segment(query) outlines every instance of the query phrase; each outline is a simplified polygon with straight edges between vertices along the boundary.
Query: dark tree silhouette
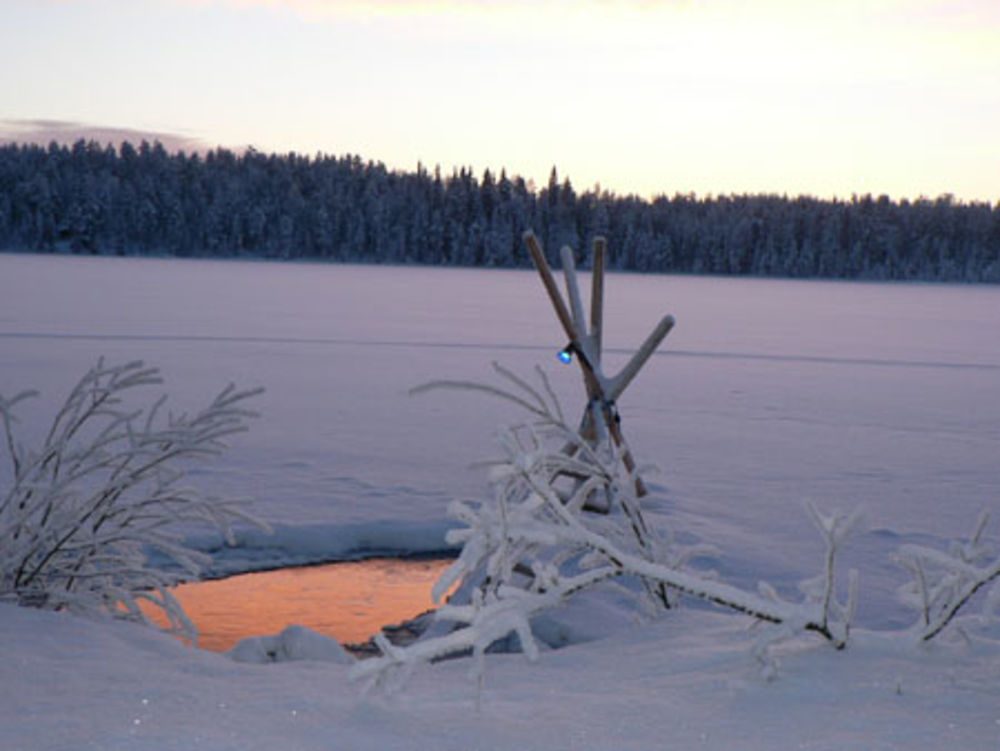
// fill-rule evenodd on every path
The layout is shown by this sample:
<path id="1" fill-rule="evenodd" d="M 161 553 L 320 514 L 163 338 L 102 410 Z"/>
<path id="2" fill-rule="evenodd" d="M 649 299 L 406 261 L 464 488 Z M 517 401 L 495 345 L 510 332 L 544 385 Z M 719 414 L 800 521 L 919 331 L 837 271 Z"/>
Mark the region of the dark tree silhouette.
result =
<path id="1" fill-rule="evenodd" d="M 486 171 L 479 180 L 468 167 L 443 177 L 440 168 L 401 172 L 355 156 L 242 153 L 219 149 L 203 154 L 168 153 L 160 143 L 121 144 L 119 149 L 81 140 L 71 146 L 8 145 L 0 147 L 0 250 L 89 254 L 156 254 L 180 256 L 306 258 L 348 262 L 506 267 L 530 264 L 518 240 L 527 227 L 538 232 L 553 265 L 563 244 L 580 251 L 598 234 L 608 237 L 610 268 L 639 271 L 766 276 L 1000 282 L 1000 204 L 958 202 L 951 195 L 894 202 L 885 196 L 857 195 L 848 200 L 821 200 L 810 196 L 740 195 L 699 197 L 683 193 L 646 200 L 593 189 L 580 193 L 554 167 L 540 191 L 520 177 Z"/>

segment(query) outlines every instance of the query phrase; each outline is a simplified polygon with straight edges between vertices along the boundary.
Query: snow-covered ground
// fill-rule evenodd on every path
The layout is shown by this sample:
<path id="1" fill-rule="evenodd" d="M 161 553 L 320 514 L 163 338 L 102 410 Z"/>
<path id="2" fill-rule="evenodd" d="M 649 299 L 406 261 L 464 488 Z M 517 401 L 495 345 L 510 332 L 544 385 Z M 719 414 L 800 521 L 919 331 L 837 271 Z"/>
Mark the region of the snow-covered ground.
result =
<path id="1" fill-rule="evenodd" d="M 808 498 L 824 509 L 865 507 L 869 527 L 843 551 L 841 566 L 862 571 L 856 640 L 844 654 L 813 641 L 787 648 L 776 682 L 760 679 L 745 619 L 695 608 L 543 656 L 531 666 L 515 655 L 490 656 L 483 706 L 478 712 L 462 660 L 419 672 L 404 696 L 362 698 L 341 665 L 309 662 L 254 667 L 190 649 L 148 630 L 2 606 L 0 632 L 6 655 L 0 664 L 0 749 L 333 748 L 927 748 L 993 749 L 1000 746 L 1000 649 L 984 644 L 913 647 L 898 631 L 913 620 L 893 594 L 905 578 L 889 555 L 906 541 L 941 547 L 970 530 L 981 507 L 1000 513 L 1000 288 L 612 275 L 607 285 L 606 346 L 623 361 L 662 313 L 673 312 L 679 325 L 620 401 L 624 429 L 639 460 L 661 465 L 647 506 L 655 524 L 672 528 L 681 540 L 716 545 L 711 565 L 728 582 L 751 590 L 764 578 L 786 594 L 821 567 L 822 547 L 801 504 Z M 526 374 L 536 362 L 548 369 L 568 409 L 582 401 L 577 372 L 553 357 L 564 343 L 537 279 L 531 272 L 0 255 L 0 394 L 38 387 L 46 398 L 22 410 L 22 436 L 30 440 L 75 378 L 101 354 L 113 362 L 141 358 L 162 368 L 174 406 L 200 405 L 230 380 L 269 389 L 256 405 L 263 415 L 223 458 L 191 475 L 205 489 L 255 498 L 257 513 L 277 527 L 276 535 L 247 534 L 237 549 L 218 549 L 209 537 L 197 537 L 225 572 L 379 552 L 440 550 L 450 498 L 484 496 L 484 473 L 468 464 L 494 455 L 492 428 L 515 418 L 505 406 L 472 394 L 407 396 L 410 387 L 440 377 L 489 380 L 491 359 Z"/>
<path id="2" fill-rule="evenodd" d="M 730 616 L 686 611 L 596 643 L 545 653 L 537 663 L 527 665 L 518 654 L 491 657 L 482 704 L 477 711 L 465 661 L 450 661 L 416 674 L 405 694 L 363 697 L 347 679 L 348 665 L 306 661 L 268 665 L 236 664 L 222 655 L 188 649 L 170 639 L 129 624 L 106 624 L 1 606 L 0 633 L 4 646 L 0 748 L 54 751 L 152 751 L 192 749 L 371 749 L 496 750 L 625 749 L 784 749 L 888 751 L 898 749 L 990 751 L 1000 744 L 1000 696 L 997 652 L 944 649 L 915 654 L 910 646 L 872 634 L 859 634 L 856 644 L 841 654 L 814 642 L 784 659 L 778 680 L 763 682 L 747 647 L 746 622 Z"/>

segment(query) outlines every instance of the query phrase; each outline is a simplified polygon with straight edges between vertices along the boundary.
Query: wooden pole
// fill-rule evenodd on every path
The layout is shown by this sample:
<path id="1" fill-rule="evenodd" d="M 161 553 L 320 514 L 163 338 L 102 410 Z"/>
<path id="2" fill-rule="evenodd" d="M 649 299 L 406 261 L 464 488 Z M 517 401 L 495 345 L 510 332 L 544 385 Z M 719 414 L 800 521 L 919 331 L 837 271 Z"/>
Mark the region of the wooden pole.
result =
<path id="1" fill-rule="evenodd" d="M 600 353 L 602 349 L 602 336 L 603 320 L 605 257 L 606 241 L 604 237 L 599 236 L 594 238 L 593 244 L 590 335 L 594 350 Z"/>
<path id="2" fill-rule="evenodd" d="M 596 237 L 593 244 L 592 285 L 589 335 L 584 315 L 572 250 L 566 246 L 560 250 L 570 308 L 566 306 L 535 234 L 528 230 L 523 236 L 553 307 L 580 365 L 588 398 L 588 402 L 579 430 L 580 437 L 591 445 L 603 439 L 605 429 L 614 445 L 622 450 L 622 461 L 633 479 L 636 497 L 641 498 L 647 494 L 646 486 L 639 475 L 634 459 L 621 431 L 615 400 L 623 392 L 674 325 L 674 318 L 668 315 L 663 318 L 622 370 L 614 379 L 606 379 L 601 368 L 605 261 L 606 242 L 603 237 Z M 622 507 L 629 520 L 638 543 L 648 557 L 652 550 L 640 508 L 624 502 Z M 610 494 L 606 494 L 609 502 L 603 508 L 587 498 L 584 507 L 591 511 L 611 511 Z M 654 591 L 666 607 L 670 608 L 665 586 L 659 582 Z M 571 442 L 563 450 L 571 456 L 580 446 Z M 563 475 L 574 477 L 573 472 L 557 472 L 556 477 Z"/>
<path id="3" fill-rule="evenodd" d="M 582 299 L 577 281 L 575 263 L 572 249 L 564 245 L 561 250 L 561 256 L 567 293 L 574 324 L 574 328 L 581 345 L 586 344 L 587 334 L 587 325 L 584 317 Z M 588 356 L 592 354 L 588 352 Z"/>
<path id="4" fill-rule="evenodd" d="M 547 261 L 535 235 L 529 230 L 523 234 L 524 240 L 528 246 L 530 253 L 560 322 L 570 342 L 574 342 L 574 329 L 573 322 L 559 291 Z"/>
<path id="5" fill-rule="evenodd" d="M 524 234 L 524 240 L 528 246 L 538 271 L 560 322 L 566 334 L 570 345 L 579 353 L 578 360 L 582 369 L 589 400 L 603 394 L 603 388 L 599 382 L 589 362 L 586 351 L 583 346 L 581 333 L 577 331 L 572 317 L 564 301 L 556 283 L 554 277 L 536 237 L 530 230 Z"/>
<path id="6" fill-rule="evenodd" d="M 615 446 L 623 449 L 622 458 L 626 468 L 633 477 L 637 498 L 646 495 L 647 491 L 621 430 L 614 402 L 632 380 L 674 324 L 673 316 L 666 316 L 648 337 L 639 350 L 615 379 L 607 380 L 601 370 L 601 331 L 603 323 L 603 283 L 605 263 L 605 242 L 603 238 L 594 239 L 594 276 L 592 283 L 591 314 L 590 318 L 592 332 L 588 337 L 572 251 L 568 246 L 560 249 L 567 291 L 572 311 L 566 305 L 536 236 L 529 230 L 523 236 L 553 307 L 571 346 L 575 350 L 584 380 L 588 402 L 579 430 L 581 437 L 591 443 L 598 441 L 606 428 Z"/>
<path id="7" fill-rule="evenodd" d="M 675 319 L 670 315 L 666 315 L 652 332 L 618 375 L 613 379 L 609 392 L 609 397 L 612 401 L 616 400 L 635 377 L 643 366 L 675 324 Z"/>

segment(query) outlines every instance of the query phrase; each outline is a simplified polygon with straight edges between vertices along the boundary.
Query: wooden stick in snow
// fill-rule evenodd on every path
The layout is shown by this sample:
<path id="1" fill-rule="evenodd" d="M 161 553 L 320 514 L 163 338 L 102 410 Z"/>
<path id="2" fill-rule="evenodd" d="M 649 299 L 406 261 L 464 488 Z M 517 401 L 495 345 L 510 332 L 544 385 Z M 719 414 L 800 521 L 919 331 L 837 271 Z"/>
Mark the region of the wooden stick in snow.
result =
<path id="1" fill-rule="evenodd" d="M 593 248 L 593 270 L 589 334 L 587 330 L 572 251 L 569 247 L 562 248 L 561 253 L 569 306 L 562 297 L 539 242 L 531 231 L 524 233 L 524 239 L 558 318 L 568 338 L 570 352 L 576 352 L 589 402 L 580 426 L 580 435 L 591 444 L 598 441 L 606 429 L 615 445 L 623 448 L 623 462 L 634 478 L 637 497 L 647 492 L 621 431 L 615 402 L 674 325 L 673 316 L 665 316 L 620 373 L 612 379 L 606 378 L 601 370 L 605 256 L 606 243 L 604 238 L 595 238 Z"/>
<path id="2" fill-rule="evenodd" d="M 570 341 L 574 340 L 574 328 L 571 316 L 564 303 L 544 254 L 534 234 L 529 231 L 523 236 L 532 256 L 533 260 L 557 315 Z"/>
<path id="3" fill-rule="evenodd" d="M 634 378 L 642 367 L 675 324 L 675 319 L 670 315 L 666 315 L 652 332 L 618 375 L 614 378 L 610 393 L 610 400 L 616 400 Z"/>
<path id="4" fill-rule="evenodd" d="M 605 267 L 605 256 L 606 242 L 605 238 L 599 236 L 594 238 L 593 245 L 591 302 L 590 334 L 594 349 L 600 354 L 602 348 L 603 308 L 603 291 Z"/>

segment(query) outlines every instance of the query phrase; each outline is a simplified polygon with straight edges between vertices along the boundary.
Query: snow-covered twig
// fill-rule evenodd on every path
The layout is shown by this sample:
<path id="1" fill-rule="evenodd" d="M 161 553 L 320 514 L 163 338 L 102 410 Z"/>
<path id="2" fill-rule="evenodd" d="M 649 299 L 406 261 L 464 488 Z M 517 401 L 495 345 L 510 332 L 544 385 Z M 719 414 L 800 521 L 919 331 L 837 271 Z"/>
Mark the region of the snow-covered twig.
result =
<path id="1" fill-rule="evenodd" d="M 389 688 L 401 684 L 417 665 L 472 651 L 477 663 L 472 676 L 481 679 L 483 655 L 490 645 L 512 633 L 518 634 L 522 650 L 529 661 L 537 659 L 538 647 L 530 627 L 530 620 L 534 615 L 557 606 L 570 594 L 617 575 L 616 571 L 606 568 L 581 573 L 562 582 L 559 589 L 541 592 L 526 591 L 517 587 L 504 587 L 488 595 L 477 594 L 468 605 L 444 605 L 437 612 L 437 618 L 461 626 L 441 636 L 417 641 L 405 647 L 392 646 L 380 633 L 374 640 L 383 652 L 381 656 L 358 662 L 351 672 L 352 680 L 366 681 L 368 690 L 373 687 Z"/>
<path id="2" fill-rule="evenodd" d="M 625 483 L 636 487 L 636 478 L 625 456 L 627 449 L 606 437 L 595 444 L 582 437 L 579 431 L 566 424 L 563 411 L 544 371 L 536 365 L 535 372 L 542 385 L 542 389 L 535 388 L 529 382 L 494 361 L 493 370 L 509 384 L 505 387 L 473 382 L 440 380 L 421 385 L 411 390 L 414 395 L 436 390 L 470 390 L 495 396 L 520 406 L 534 417 L 529 424 L 516 426 L 500 438 L 508 463 L 522 464 L 529 459 L 541 459 L 548 474 L 547 483 L 554 487 L 558 478 L 571 478 L 574 484 L 563 496 L 564 503 L 575 503 L 582 509 L 605 513 L 616 510 L 624 514 L 628 521 L 628 526 L 644 555 L 648 557 L 655 556 L 656 541 L 647 526 L 635 492 L 624 487 Z M 522 432 L 528 433 L 533 448 L 528 451 L 518 438 Z M 550 440 L 562 444 L 561 450 L 556 451 L 545 445 Z M 661 591 L 657 595 L 664 607 L 670 607 L 666 595 Z M 586 492 L 579 492 L 584 485 Z"/>
<path id="3" fill-rule="evenodd" d="M 436 602 L 458 582 L 465 604 L 449 603 L 440 608 L 435 617 L 446 628 L 433 628 L 422 639 L 406 647 L 391 646 L 385 639 L 376 640 L 384 654 L 355 666 L 353 677 L 387 689 L 397 685 L 419 664 L 471 651 L 477 662 L 472 674 L 481 682 L 483 653 L 490 645 L 515 632 L 529 659 L 538 651 L 531 633 L 531 619 L 542 611 L 556 607 L 579 591 L 613 579 L 639 581 L 650 601 L 668 605 L 667 592 L 703 600 L 781 627 L 776 639 L 802 631 L 816 632 L 838 648 L 845 646 L 853 613 L 857 578 L 852 571 L 847 604 L 841 604 L 834 595 L 834 557 L 839 546 L 858 521 L 858 514 L 826 517 L 813 507 L 809 508 L 826 543 L 825 568 L 818 591 L 799 604 L 784 601 L 766 584 L 759 595 L 682 569 L 691 552 L 666 543 L 646 525 L 621 448 L 606 440 L 593 445 L 581 439 L 561 421 L 562 413 L 548 404 L 553 394 L 545 381 L 545 394 L 496 365 L 497 372 L 527 395 L 513 394 L 500 387 L 461 383 L 460 387 L 495 394 L 528 409 L 534 420 L 499 431 L 499 442 L 506 456 L 492 466 L 493 502 L 454 502 L 449 512 L 466 526 L 448 532 L 448 543 L 463 545 L 460 555 L 433 588 Z M 607 513 L 589 513 L 588 499 L 600 492 L 608 499 Z M 576 439 L 579 449 L 570 453 L 552 446 Z M 436 382 L 418 391 L 456 386 L 454 382 Z M 556 486 L 565 476 L 574 479 L 569 488 Z"/>
<path id="4" fill-rule="evenodd" d="M 835 581 L 834 572 L 835 556 L 840 546 L 860 525 L 862 521 L 861 508 L 856 509 L 850 514 L 839 514 L 825 515 L 811 502 L 806 502 L 806 509 L 825 542 L 824 571 L 822 575 L 819 599 L 821 610 L 820 622 L 824 630 L 830 631 L 832 618 L 842 626 L 842 633 L 835 639 L 831 639 L 840 646 L 846 645 L 856 603 L 858 573 L 854 570 L 849 571 L 848 598 L 845 604 L 840 603 L 836 598 L 834 588 Z"/>
<path id="5" fill-rule="evenodd" d="M 912 574 L 914 580 L 901 591 L 902 599 L 921 613 L 917 631 L 920 640 L 926 642 L 934 638 L 956 619 L 959 612 L 978 591 L 997 580 L 994 591 L 1000 594 L 1000 556 L 983 541 L 983 535 L 990 518 L 989 512 L 984 509 L 978 518 L 972 535 L 966 543 L 955 542 L 947 552 L 916 545 L 905 545 L 897 552 L 896 560 Z"/>
<path id="6" fill-rule="evenodd" d="M 172 629 L 193 635 L 193 627 L 167 589 L 180 575 L 148 567 L 146 560 L 151 549 L 167 556 L 187 575 L 196 575 L 206 558 L 185 547 L 170 526 L 177 522 L 198 522 L 220 527 L 229 538 L 233 522 L 258 523 L 242 509 L 244 501 L 202 497 L 196 490 L 182 485 L 185 463 L 223 452 L 226 437 L 247 430 L 247 420 L 256 415 L 243 405 L 263 389 L 241 391 L 230 385 L 203 409 L 193 414 L 163 414 L 165 396 L 146 409 L 129 409 L 123 399 L 133 389 L 162 383 L 158 370 L 137 362 L 108 366 L 101 360 L 78 381 L 55 416 L 39 449 L 28 451 L 15 441 L 13 406 L 31 393 L 27 392 L 7 401 L 0 396 L 0 411 L 13 471 L 11 485 L 0 494 L 0 597 L 46 608 L 109 612 L 115 616 L 147 621 L 138 601 L 148 601 L 164 611 Z"/>

